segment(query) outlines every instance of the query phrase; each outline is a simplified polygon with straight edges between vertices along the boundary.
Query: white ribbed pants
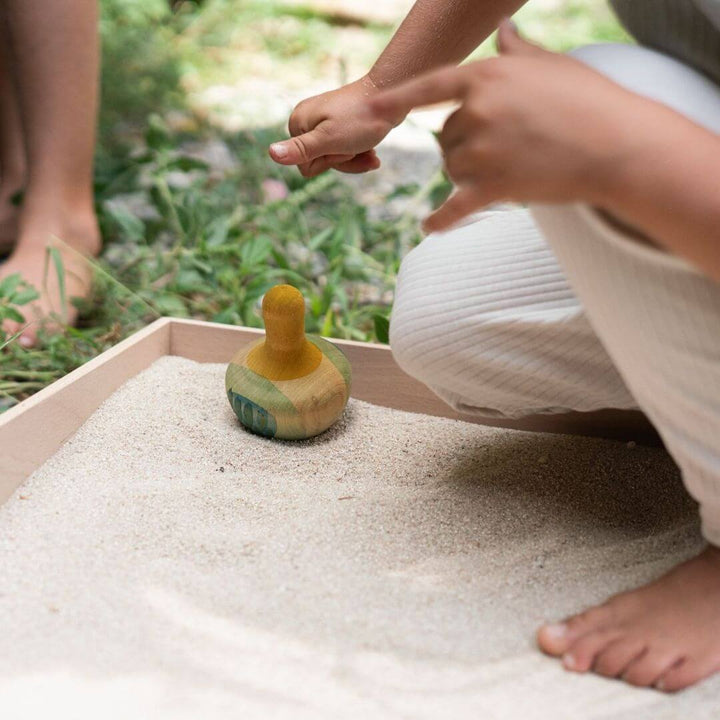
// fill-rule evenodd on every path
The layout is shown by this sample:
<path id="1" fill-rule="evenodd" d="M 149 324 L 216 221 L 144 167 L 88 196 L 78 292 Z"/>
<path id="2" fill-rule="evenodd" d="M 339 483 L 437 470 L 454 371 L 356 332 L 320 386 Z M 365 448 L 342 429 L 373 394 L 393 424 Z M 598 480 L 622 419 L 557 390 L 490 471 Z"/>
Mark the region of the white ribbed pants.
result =
<path id="1" fill-rule="evenodd" d="M 390 326 L 390 343 L 396 362 L 458 411 L 487 416 L 507 416 L 614 408 L 641 408 L 653 422 L 681 470 L 688 491 L 700 502 L 703 531 L 709 542 L 720 546 L 720 285 L 703 276 L 683 260 L 634 239 L 585 205 L 490 211 L 449 232 L 429 236 L 405 257 L 400 268 Z M 674 60 L 642 47 L 609 45 L 584 48 L 575 55 L 632 90 L 657 99 L 716 132 L 720 132 L 720 90 L 706 78 Z"/>

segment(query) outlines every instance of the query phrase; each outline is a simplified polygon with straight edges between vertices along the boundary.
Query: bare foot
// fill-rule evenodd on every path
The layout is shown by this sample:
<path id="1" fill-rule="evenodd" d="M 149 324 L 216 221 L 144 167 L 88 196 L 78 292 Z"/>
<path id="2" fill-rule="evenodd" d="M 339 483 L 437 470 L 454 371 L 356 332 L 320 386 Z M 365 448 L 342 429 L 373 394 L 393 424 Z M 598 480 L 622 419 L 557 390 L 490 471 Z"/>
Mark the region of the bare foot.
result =
<path id="1" fill-rule="evenodd" d="M 33 303 L 19 309 L 29 324 L 18 340 L 24 346 L 29 347 L 35 344 L 39 322 L 50 320 L 50 327 L 54 323 L 71 324 L 75 321 L 77 312 L 70 300 L 75 297 L 87 297 L 92 285 L 92 268 L 87 258 L 97 255 L 100 248 L 99 232 L 93 215 L 82 218 L 76 218 L 70 223 L 34 222 L 22 230 L 15 249 L 7 261 L 0 266 L 0 279 L 17 272 L 40 293 L 41 297 Z M 64 269 L 65 303 L 62 302 L 59 276 L 53 260 L 48 257 L 48 247 L 56 247 Z M 2 329 L 9 334 L 17 333 L 23 326 L 15 322 L 6 321 Z"/>
<path id="2" fill-rule="evenodd" d="M 670 692 L 688 687 L 720 670 L 720 549 L 710 546 L 696 557 L 678 566 L 657 580 L 641 588 L 614 596 L 603 604 L 588 610 L 559 624 L 542 626 L 538 633 L 538 642 L 542 650 L 551 655 L 562 657 L 564 668 L 578 672 L 592 671 L 607 677 L 620 678 L 635 686 L 651 686 Z"/>

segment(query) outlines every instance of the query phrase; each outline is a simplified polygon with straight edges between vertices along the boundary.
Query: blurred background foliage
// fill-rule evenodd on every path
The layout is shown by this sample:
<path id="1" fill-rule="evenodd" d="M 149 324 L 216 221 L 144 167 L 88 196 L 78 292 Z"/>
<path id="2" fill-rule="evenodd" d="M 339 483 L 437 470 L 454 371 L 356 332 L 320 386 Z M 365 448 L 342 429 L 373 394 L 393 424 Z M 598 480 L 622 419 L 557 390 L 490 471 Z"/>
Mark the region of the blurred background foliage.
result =
<path id="1" fill-rule="evenodd" d="M 292 105 L 304 96 L 337 86 L 364 73 L 390 37 L 397 22 L 412 3 L 408 0 L 389 0 L 371 9 L 365 1 L 275 0 L 102 0 L 101 32 L 103 49 L 101 108 L 96 166 L 96 202 L 105 248 L 97 262 L 93 295 L 79 303 L 79 326 L 51 334 L 41 331 L 39 347 L 27 351 L 10 338 L 0 337 L 0 412 L 163 314 L 260 327 L 259 302 L 266 289 L 284 281 L 301 288 L 308 302 L 307 329 L 327 336 L 386 342 L 394 281 L 402 256 L 421 239 L 416 220 L 448 194 L 449 186 L 441 172 L 434 170 L 419 181 L 412 154 L 388 164 L 368 186 L 329 173 L 307 182 L 295 170 L 278 167 L 267 158 L 268 143 L 285 136 L 284 122 Z M 608 9 L 600 0 L 533 0 L 516 16 L 523 33 L 552 49 L 561 50 L 589 42 L 627 40 Z M 15 317 L 32 298 L 32 289 L 0 283 L 0 317 Z M 474 55 L 481 58 L 495 52 L 489 40 Z"/>

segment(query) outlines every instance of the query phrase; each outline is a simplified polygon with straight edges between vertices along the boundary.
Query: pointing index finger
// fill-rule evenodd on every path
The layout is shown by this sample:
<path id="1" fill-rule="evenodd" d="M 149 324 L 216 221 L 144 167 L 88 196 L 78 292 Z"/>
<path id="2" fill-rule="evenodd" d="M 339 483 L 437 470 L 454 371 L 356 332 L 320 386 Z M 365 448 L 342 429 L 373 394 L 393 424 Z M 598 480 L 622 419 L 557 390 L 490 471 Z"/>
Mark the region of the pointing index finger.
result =
<path id="1" fill-rule="evenodd" d="M 368 108 L 375 116 L 387 119 L 408 114 L 413 108 L 424 107 L 447 101 L 463 99 L 468 89 L 467 73 L 464 68 L 449 66 L 428 73 L 381 92 L 370 98 L 368 102 Z"/>

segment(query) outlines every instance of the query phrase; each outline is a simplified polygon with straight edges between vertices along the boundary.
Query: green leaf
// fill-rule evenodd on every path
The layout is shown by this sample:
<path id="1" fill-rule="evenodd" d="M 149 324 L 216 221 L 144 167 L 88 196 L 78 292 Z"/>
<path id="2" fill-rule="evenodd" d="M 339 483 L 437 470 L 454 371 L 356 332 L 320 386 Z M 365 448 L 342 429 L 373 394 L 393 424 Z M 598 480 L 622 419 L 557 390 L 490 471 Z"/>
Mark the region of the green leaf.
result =
<path id="1" fill-rule="evenodd" d="M 330 336 L 332 332 L 333 322 L 333 315 L 332 308 L 328 308 L 327 312 L 326 312 L 320 334 L 323 336 Z"/>
<path id="2" fill-rule="evenodd" d="M 393 189 L 387 197 L 388 201 L 389 200 L 401 197 L 411 196 L 417 194 L 420 189 L 420 185 L 415 182 L 406 184 L 400 185 Z"/>
<path id="3" fill-rule="evenodd" d="M 174 289 L 181 293 L 188 293 L 203 290 L 207 288 L 207 283 L 203 276 L 195 269 L 186 269 L 180 271 L 177 275 L 172 285 Z"/>
<path id="4" fill-rule="evenodd" d="M 308 242 L 307 247 L 311 250 L 316 250 L 324 244 L 332 235 L 334 231 L 334 227 L 328 227 L 316 235 Z"/>
<path id="5" fill-rule="evenodd" d="M 62 257 L 58 249 L 54 247 L 48 247 L 48 254 L 54 265 L 55 271 L 57 275 L 60 295 L 60 301 L 62 306 L 61 317 L 66 322 L 67 310 L 66 285 L 65 280 L 65 269 L 63 264 Z"/>
<path id="6" fill-rule="evenodd" d="M 436 209 L 445 202 L 452 192 L 453 184 L 444 175 L 443 178 L 434 185 L 431 190 L 429 196 L 432 209 Z"/>
<path id="7" fill-rule="evenodd" d="M 101 350 L 100 346 L 86 333 L 84 333 L 80 330 L 69 325 L 65 329 L 66 334 L 70 336 L 75 338 L 81 342 L 86 343 L 90 346 L 96 351 L 100 352 Z"/>
<path id="8" fill-rule="evenodd" d="M 0 317 L 4 316 L 5 319 L 9 319 L 19 323 L 25 323 L 26 321 L 25 317 L 15 308 L 10 306 L 7 306 L 0 311 Z"/>
<path id="9" fill-rule="evenodd" d="M 135 241 L 143 240 L 145 236 L 145 224 L 141 219 L 124 209 L 119 207 L 109 206 L 106 204 L 104 210 L 118 226 L 124 239 Z"/>
<path id="10" fill-rule="evenodd" d="M 16 290 L 22 281 L 22 276 L 18 273 L 13 273 L 0 281 L 0 297 L 4 297 L 9 298 Z"/>
<path id="11" fill-rule="evenodd" d="M 38 299 L 41 295 L 32 286 L 28 286 L 27 288 L 16 292 L 11 296 L 11 301 L 14 305 L 21 306 Z"/>
<path id="12" fill-rule="evenodd" d="M 217 247 L 222 246 L 227 242 L 230 228 L 229 224 L 226 217 L 222 217 L 210 224 L 207 233 L 207 245 L 210 247 Z"/>
<path id="13" fill-rule="evenodd" d="M 272 241 L 267 236 L 261 235 L 249 240 L 241 247 L 241 257 L 243 265 L 250 267 L 262 263 L 270 254 L 272 250 Z"/>
<path id="14" fill-rule="evenodd" d="M 268 278 L 272 278 L 283 279 L 283 281 L 291 281 L 301 286 L 305 285 L 307 281 L 307 278 L 293 270 L 281 268 L 270 268 L 264 270 L 265 276 Z"/>
<path id="15" fill-rule="evenodd" d="M 389 320 L 387 317 L 380 314 L 373 315 L 375 335 L 379 343 L 388 344 L 389 342 Z"/>
<path id="16" fill-rule="evenodd" d="M 274 248 L 271 252 L 273 258 L 279 269 L 288 269 L 289 265 L 286 254 Z"/>
<path id="17" fill-rule="evenodd" d="M 192 263 L 196 269 L 203 273 L 210 276 L 213 272 L 213 267 L 209 264 L 199 259 L 200 258 L 192 257 Z"/>
<path id="18" fill-rule="evenodd" d="M 11 336 L 4 339 L 0 345 L 0 351 L 11 344 L 21 336 L 26 328 L 24 327 Z M 4 335 L 3 330 L 0 330 L 0 340 Z"/>
<path id="19" fill-rule="evenodd" d="M 195 170 L 208 170 L 209 166 L 208 163 L 198 159 L 186 156 L 181 156 L 168 161 L 165 165 L 165 169 L 175 170 L 179 170 L 183 172 L 187 172 Z"/>
<path id="20" fill-rule="evenodd" d="M 188 313 L 184 303 L 178 296 L 170 294 L 164 294 L 155 298 L 153 303 L 156 309 L 163 315 L 177 317 L 187 317 Z"/>
<path id="21" fill-rule="evenodd" d="M 213 322 L 234 325 L 240 324 L 241 319 L 235 308 L 226 308 L 226 309 L 216 314 L 212 318 Z"/>
<path id="22" fill-rule="evenodd" d="M 167 127 L 161 117 L 156 114 L 152 114 L 148 119 L 148 126 L 145 134 L 145 138 L 147 146 L 154 150 L 166 149 L 170 147 L 171 143 L 170 135 Z"/>

